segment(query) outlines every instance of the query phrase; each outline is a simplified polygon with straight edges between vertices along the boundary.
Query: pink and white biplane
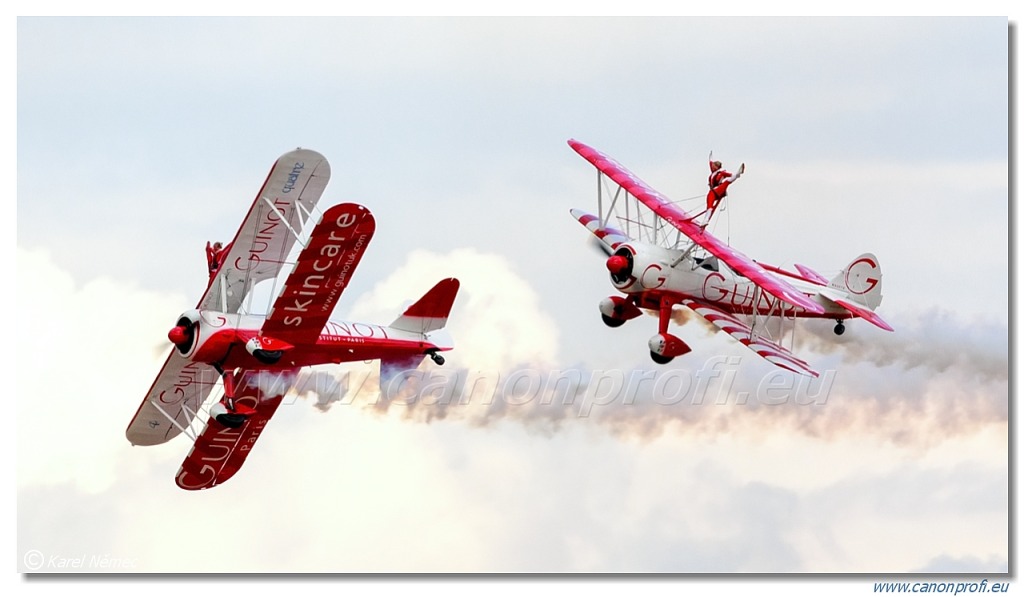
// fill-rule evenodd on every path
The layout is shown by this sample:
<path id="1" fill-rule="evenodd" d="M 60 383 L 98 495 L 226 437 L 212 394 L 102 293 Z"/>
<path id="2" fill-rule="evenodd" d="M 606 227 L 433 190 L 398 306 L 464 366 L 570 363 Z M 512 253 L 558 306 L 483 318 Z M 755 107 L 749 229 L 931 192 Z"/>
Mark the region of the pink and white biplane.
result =
<path id="1" fill-rule="evenodd" d="M 823 318 L 836 320 L 834 331 L 838 336 L 845 331 L 844 321 L 857 316 L 887 331 L 893 330 L 875 311 L 881 301 L 881 271 L 877 258 L 869 253 L 859 256 L 830 280 L 803 265 L 795 265 L 796 273 L 754 261 L 709 233 L 696 216 L 692 216 L 607 155 L 574 139 L 567 143 L 599 171 L 598 216 L 574 208 L 570 213 L 593 233 L 608 256 L 606 263 L 613 286 L 626 296 L 610 296 L 598 305 L 604 322 L 614 328 L 642 314 L 644 308 L 658 312 L 660 330 L 647 343 L 653 360 L 661 365 L 692 350 L 682 339 L 668 332 L 674 306 L 683 304 L 774 365 L 801 374 L 815 377 L 819 374 L 784 345 L 785 322 L 801 318 Z M 607 206 L 602 191 L 606 178 L 618 187 Z"/>
<path id="2" fill-rule="evenodd" d="M 177 486 L 187 490 L 206 489 L 224 482 L 237 472 L 304 366 L 380 359 L 382 387 L 400 371 L 416 367 L 428 355 L 438 366 L 445 362 L 440 353 L 452 348 L 437 331 L 445 326 L 460 284 L 455 278 L 443 279 L 389 325 L 328 321 L 376 230 L 370 210 L 354 203 L 334 205 L 318 216 L 315 208 L 331 176 L 327 159 L 313 150 L 297 149 L 278 158 L 233 241 L 219 258 L 208 287 L 196 307 L 184 312 L 167 335 L 174 347 L 125 433 L 132 445 L 159 445 L 184 432 L 195 443 L 176 476 Z M 252 313 L 255 286 L 262 282 L 275 284 L 296 241 L 303 247 L 266 315 Z M 224 397 L 205 407 L 216 386 L 222 387 Z M 201 410 L 210 414 L 204 426 L 196 419 Z"/>

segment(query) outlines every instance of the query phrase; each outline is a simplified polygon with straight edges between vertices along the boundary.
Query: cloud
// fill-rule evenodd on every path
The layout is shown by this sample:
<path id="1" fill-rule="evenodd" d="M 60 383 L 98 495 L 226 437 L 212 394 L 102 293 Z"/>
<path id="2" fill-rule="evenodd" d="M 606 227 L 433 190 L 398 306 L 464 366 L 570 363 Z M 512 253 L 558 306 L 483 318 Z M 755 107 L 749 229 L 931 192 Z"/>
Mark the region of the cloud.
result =
<path id="1" fill-rule="evenodd" d="M 124 431 L 160 368 L 168 348 L 166 333 L 178 313 L 191 306 L 182 297 L 161 295 L 110 277 L 101 277 L 80 285 L 54 264 L 47 251 L 16 248 L 18 313 L 17 324 L 18 344 L 18 485 L 70 483 L 92 492 L 103 490 L 113 483 L 126 441 Z"/>
<path id="2" fill-rule="evenodd" d="M 576 387 L 589 402 L 560 401 L 572 384 L 565 383 L 525 402 L 533 372 L 558 371 L 553 334 L 544 359 L 520 342 L 514 351 L 492 350 L 497 335 L 471 336 L 468 349 L 453 330 L 457 350 L 467 350 L 459 366 L 423 370 L 467 375 L 477 353 L 496 366 L 503 381 L 519 370 L 520 384 L 497 388 L 498 402 L 442 405 L 438 387 L 417 402 L 371 403 L 377 399 L 374 364 L 308 371 L 295 390 L 326 415 L 309 417 L 310 408 L 281 408 L 243 472 L 223 487 L 186 497 L 173 485 L 173 472 L 187 450 L 185 441 L 170 442 L 166 450 L 128 448 L 122 431 L 161 361 L 152 349 L 163 342 L 164 320 L 155 313 L 175 313 L 181 308 L 176 297 L 164 297 L 107 278 L 77 285 L 42 252 L 18 249 L 19 297 L 37 296 L 18 331 L 26 341 L 26 357 L 20 364 L 19 396 L 32 396 L 37 387 L 21 379 L 41 379 L 29 356 L 47 355 L 67 366 L 47 377 L 44 399 L 19 403 L 19 557 L 33 549 L 51 556 L 108 555 L 131 563 L 134 571 L 876 571 L 883 561 L 863 546 L 889 525 L 903 529 L 892 569 L 908 569 L 934 558 L 928 566 L 973 565 L 969 554 L 995 554 L 975 562 L 983 571 L 1002 561 L 993 528 L 1006 528 L 1003 469 L 993 468 L 987 443 L 969 452 L 952 435 L 943 436 L 959 460 L 922 470 L 919 450 L 897 448 L 871 434 L 871 419 L 818 438 L 800 427 L 799 405 L 773 404 L 754 395 L 746 406 L 734 402 L 767 369 L 756 357 L 727 360 L 742 350 L 720 334 L 682 327 L 682 334 L 699 334 L 720 358 L 693 370 L 674 370 L 706 385 L 703 404 L 640 393 L 632 406 L 605 399 L 617 394 L 612 372 L 587 372 L 582 364 L 559 370 L 581 376 Z M 509 296 L 530 305 L 529 285 L 498 261 L 474 252 L 455 260 L 497 274 L 461 312 L 464 327 L 501 327 Z M 437 277 L 426 263 L 416 258 L 357 302 L 394 315 Z M 263 524 L 206 537 L 208 550 L 190 550 L 197 529 L 222 525 L 225 506 L 244 519 L 263 514 Z M 131 323 L 107 338 L 94 333 L 97 312 Z M 36 331 L 45 324 L 91 342 L 56 343 Z M 301 507 L 266 517 L 266 504 L 288 502 L 300 487 Z M 162 515 L 137 525 L 138 504 L 157 505 Z M 518 331 L 549 330 L 539 308 Z M 93 366 L 96 361 L 124 363 L 133 374 Z M 860 364 L 865 379 L 884 369 L 870 361 Z M 828 420 L 836 396 L 812 412 Z M 269 552 L 252 547 L 285 543 L 293 548 Z M 966 554 L 951 564 L 930 553 Z M 885 416 L 907 426 L 899 410 Z M 74 534 L 57 528 L 73 518 Z M 534 360 L 539 364 L 516 370 L 516 363 Z M 490 389 L 487 378 L 477 387 L 482 396 Z M 229 562 L 208 553 L 235 553 Z M 431 421 L 431 425 L 410 425 L 408 421 Z"/>
<path id="3" fill-rule="evenodd" d="M 1009 571 L 1008 559 L 1002 556 L 992 555 L 985 558 L 980 558 L 972 555 L 958 556 L 943 554 L 932 559 L 924 567 L 910 571 L 915 573 L 936 574 L 980 574 L 1005 573 Z"/>
<path id="4" fill-rule="evenodd" d="M 555 361 L 558 350 L 559 330 L 555 321 L 546 312 L 539 296 L 529 283 L 505 257 L 464 247 L 444 254 L 415 249 L 408 256 L 404 264 L 356 301 L 351 311 L 352 318 L 389 324 L 405 308 L 442 278 L 455 277 L 460 280 L 461 286 L 447 325 L 455 346 L 454 350 L 445 355 L 452 367 L 467 366 L 487 371 L 494 371 L 522 364 L 549 365 Z"/>

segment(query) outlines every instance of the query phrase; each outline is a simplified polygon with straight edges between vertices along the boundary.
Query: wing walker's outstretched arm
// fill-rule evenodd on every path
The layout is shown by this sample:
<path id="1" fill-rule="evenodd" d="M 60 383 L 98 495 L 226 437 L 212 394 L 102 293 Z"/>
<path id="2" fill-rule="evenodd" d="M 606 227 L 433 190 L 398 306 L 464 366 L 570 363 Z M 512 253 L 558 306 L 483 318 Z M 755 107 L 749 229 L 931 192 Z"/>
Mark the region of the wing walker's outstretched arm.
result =
<path id="1" fill-rule="evenodd" d="M 713 154 L 709 151 L 709 166 L 711 173 L 708 180 L 709 191 L 706 198 L 706 209 L 695 217 L 708 213 L 707 221 L 702 226 L 706 226 L 710 221 L 721 202 L 726 198 L 728 187 L 740 177 L 745 172 L 745 163 L 741 163 L 739 170 L 734 174 L 725 170 L 721 162 L 713 159 Z"/>

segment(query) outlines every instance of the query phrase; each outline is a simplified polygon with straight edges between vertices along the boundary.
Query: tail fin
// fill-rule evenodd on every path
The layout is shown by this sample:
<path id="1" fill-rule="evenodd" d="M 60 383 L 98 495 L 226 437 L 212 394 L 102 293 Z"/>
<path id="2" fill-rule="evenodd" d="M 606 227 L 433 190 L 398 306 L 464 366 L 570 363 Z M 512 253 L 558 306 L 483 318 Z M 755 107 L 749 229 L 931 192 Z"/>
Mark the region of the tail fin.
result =
<path id="1" fill-rule="evenodd" d="M 404 313 L 391 324 L 391 328 L 410 332 L 423 334 L 442 328 L 446 325 L 449 314 L 459 288 L 459 281 L 454 278 L 447 278 L 439 282 L 418 300 L 406 309 Z"/>
<path id="2" fill-rule="evenodd" d="M 865 253 L 856 258 L 828 283 L 828 287 L 844 294 L 853 302 L 873 310 L 882 302 L 882 274 L 878 260 L 872 253 Z"/>

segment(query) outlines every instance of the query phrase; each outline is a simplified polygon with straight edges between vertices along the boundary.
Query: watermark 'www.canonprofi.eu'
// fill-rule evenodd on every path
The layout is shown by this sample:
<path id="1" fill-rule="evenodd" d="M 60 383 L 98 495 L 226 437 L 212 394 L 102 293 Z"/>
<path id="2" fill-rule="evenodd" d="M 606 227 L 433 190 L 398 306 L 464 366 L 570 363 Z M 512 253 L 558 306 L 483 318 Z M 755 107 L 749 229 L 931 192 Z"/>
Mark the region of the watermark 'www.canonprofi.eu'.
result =
<path id="1" fill-rule="evenodd" d="M 530 368 L 499 372 L 460 370 L 447 371 L 411 369 L 394 372 L 380 383 L 380 392 L 376 393 L 377 379 L 368 372 L 352 373 L 342 384 L 332 377 L 309 377 L 295 381 L 296 394 L 312 392 L 333 402 L 344 404 L 353 401 L 359 395 L 372 396 L 371 401 L 385 401 L 392 406 L 487 406 L 498 405 L 511 408 L 533 406 L 566 408 L 575 411 L 578 417 L 587 417 L 603 407 L 642 405 L 655 406 L 756 405 L 824 405 L 829 397 L 837 372 L 829 370 L 814 378 L 779 370 L 768 373 L 758 379 L 740 378 L 739 357 L 712 357 L 699 369 L 626 370 L 620 369 L 593 370 L 579 369 L 546 370 Z"/>
<path id="2" fill-rule="evenodd" d="M 982 593 L 1004 593 L 1008 591 L 1009 582 L 995 582 L 991 583 L 987 579 L 976 582 L 941 582 L 931 581 L 909 582 L 876 582 L 873 586 L 873 592 L 878 593 L 936 593 L 954 595 Z"/>

